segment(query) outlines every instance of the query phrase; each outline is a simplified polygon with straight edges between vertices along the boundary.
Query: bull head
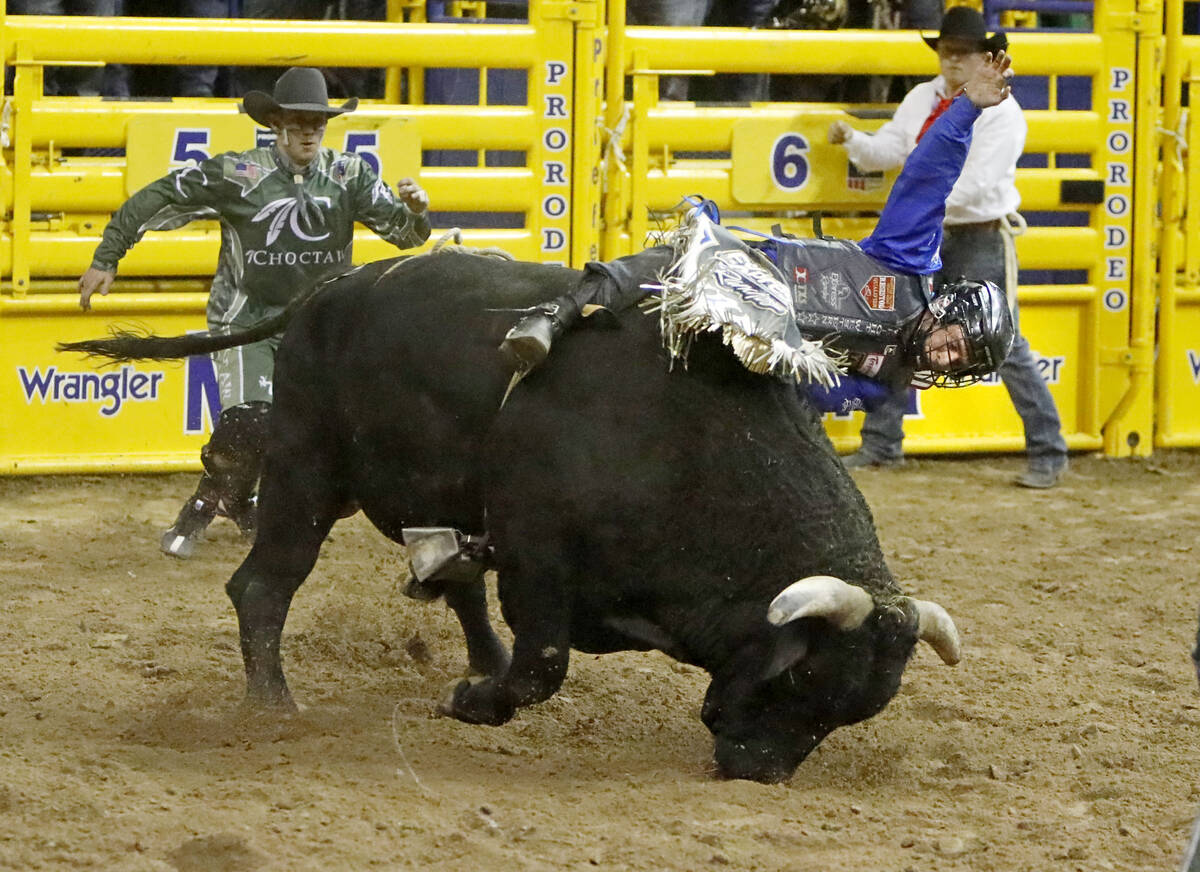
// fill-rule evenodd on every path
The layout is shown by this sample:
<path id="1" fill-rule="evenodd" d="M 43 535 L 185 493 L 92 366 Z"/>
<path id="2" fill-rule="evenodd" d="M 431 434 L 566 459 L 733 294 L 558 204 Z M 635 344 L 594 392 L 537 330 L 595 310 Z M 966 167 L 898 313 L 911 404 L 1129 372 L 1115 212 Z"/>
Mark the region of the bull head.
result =
<path id="1" fill-rule="evenodd" d="M 798 764 L 834 729 L 866 719 L 879 712 L 897 692 L 904 667 L 917 641 L 927 641 L 948 665 L 961 659 L 958 632 L 944 609 L 934 603 L 906 597 L 892 597 L 880 604 L 864 589 L 832 576 L 813 576 L 794 582 L 771 601 L 765 617 L 777 629 L 766 638 L 760 634 L 744 649 L 746 659 L 736 658 L 715 674 L 701 716 L 714 735 L 714 764 L 720 776 L 770 782 L 789 778 Z M 818 618 L 817 622 L 796 623 L 800 618 Z"/>
<path id="2" fill-rule="evenodd" d="M 859 628 L 875 607 L 874 599 L 867 591 L 833 576 L 811 576 L 793 583 L 776 596 L 768 607 L 767 618 L 772 625 L 781 626 L 803 617 L 823 617 L 840 630 L 847 631 Z M 946 665 L 955 665 L 961 660 L 961 647 L 959 635 L 955 625 L 945 609 L 933 602 L 902 596 L 900 600 L 911 604 L 918 614 L 918 638 L 930 644 Z"/>

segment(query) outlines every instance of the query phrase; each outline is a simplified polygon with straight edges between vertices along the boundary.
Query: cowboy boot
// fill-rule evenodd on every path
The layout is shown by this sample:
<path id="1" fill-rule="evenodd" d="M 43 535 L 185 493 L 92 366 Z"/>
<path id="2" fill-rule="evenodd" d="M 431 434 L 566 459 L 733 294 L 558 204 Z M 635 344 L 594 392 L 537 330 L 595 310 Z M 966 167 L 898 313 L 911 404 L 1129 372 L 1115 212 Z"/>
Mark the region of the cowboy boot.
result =
<path id="1" fill-rule="evenodd" d="M 573 295 L 563 295 L 549 302 L 535 307 L 509 330 L 499 347 L 507 362 L 515 371 L 523 374 L 533 370 L 545 360 L 554 341 L 580 317 L 581 305 Z"/>
<path id="2" fill-rule="evenodd" d="M 188 559 L 193 553 L 196 543 L 202 539 L 205 531 L 216 515 L 218 503 L 220 499 L 217 486 L 211 476 L 204 474 L 195 492 L 182 506 L 172 526 L 163 532 L 160 542 L 160 549 L 164 554 L 181 559 Z"/>

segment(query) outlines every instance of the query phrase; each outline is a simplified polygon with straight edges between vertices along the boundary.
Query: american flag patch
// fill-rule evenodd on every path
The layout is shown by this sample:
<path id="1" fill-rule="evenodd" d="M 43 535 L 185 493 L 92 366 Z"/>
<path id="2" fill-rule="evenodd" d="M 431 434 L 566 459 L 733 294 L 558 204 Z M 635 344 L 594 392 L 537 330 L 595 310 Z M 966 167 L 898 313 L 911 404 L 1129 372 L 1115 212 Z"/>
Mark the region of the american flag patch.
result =
<path id="1" fill-rule="evenodd" d="M 240 161 L 235 164 L 234 172 L 236 176 L 248 178 L 252 180 L 257 179 L 260 173 L 260 167 L 255 164 Z"/>

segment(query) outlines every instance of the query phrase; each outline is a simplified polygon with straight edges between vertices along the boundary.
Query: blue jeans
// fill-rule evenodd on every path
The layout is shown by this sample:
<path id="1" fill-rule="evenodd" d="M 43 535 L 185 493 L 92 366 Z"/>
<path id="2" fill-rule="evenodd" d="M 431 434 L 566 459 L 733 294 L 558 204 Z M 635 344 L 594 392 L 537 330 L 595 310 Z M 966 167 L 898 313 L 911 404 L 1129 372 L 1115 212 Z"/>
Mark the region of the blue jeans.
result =
<path id="1" fill-rule="evenodd" d="M 1017 331 L 1012 351 L 998 371 L 1024 427 L 1027 457 L 1031 467 L 1057 468 L 1065 461 L 1067 450 L 1057 409 L 1026 340 L 1019 330 L 1018 312 L 1013 301 L 1014 326 Z M 1006 247 L 1012 243 L 1002 230 L 955 229 L 947 226 L 941 250 L 943 269 L 935 278 L 934 287 L 965 277 L 978 280 L 990 280 L 1007 291 Z M 902 456 L 903 417 L 908 404 L 908 387 L 894 392 L 879 408 L 867 414 L 861 431 L 862 443 L 860 451 L 870 457 L 883 460 Z"/>

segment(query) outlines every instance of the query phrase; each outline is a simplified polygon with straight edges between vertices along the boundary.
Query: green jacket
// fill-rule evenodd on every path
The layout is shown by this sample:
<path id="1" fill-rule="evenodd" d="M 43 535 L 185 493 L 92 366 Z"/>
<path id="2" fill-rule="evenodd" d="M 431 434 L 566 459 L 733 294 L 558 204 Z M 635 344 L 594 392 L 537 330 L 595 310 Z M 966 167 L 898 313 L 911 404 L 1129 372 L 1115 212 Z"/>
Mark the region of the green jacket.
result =
<path id="1" fill-rule="evenodd" d="M 417 247 L 431 235 L 427 213 L 414 213 L 400 201 L 360 155 L 324 148 L 302 174 L 292 174 L 279 164 L 274 148 L 266 147 L 240 153 L 228 152 L 175 171 L 139 190 L 114 214 L 93 257 L 92 267 L 115 272 L 119 261 L 147 230 L 170 230 L 199 219 L 218 219 L 221 223 L 221 247 L 207 307 L 209 327 L 250 324 L 277 313 L 287 302 L 320 278 L 350 269 L 354 221 L 360 222 L 399 248 Z"/>

